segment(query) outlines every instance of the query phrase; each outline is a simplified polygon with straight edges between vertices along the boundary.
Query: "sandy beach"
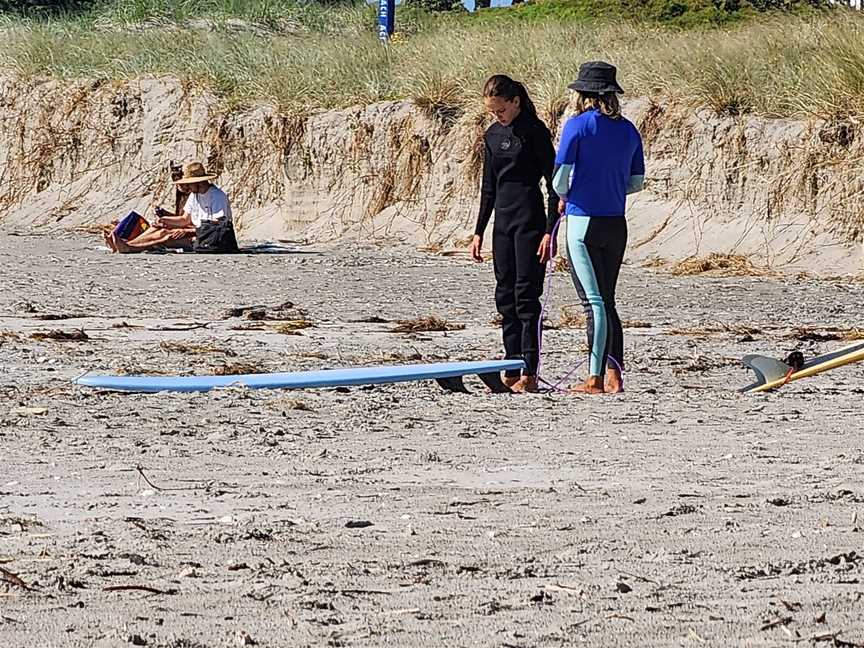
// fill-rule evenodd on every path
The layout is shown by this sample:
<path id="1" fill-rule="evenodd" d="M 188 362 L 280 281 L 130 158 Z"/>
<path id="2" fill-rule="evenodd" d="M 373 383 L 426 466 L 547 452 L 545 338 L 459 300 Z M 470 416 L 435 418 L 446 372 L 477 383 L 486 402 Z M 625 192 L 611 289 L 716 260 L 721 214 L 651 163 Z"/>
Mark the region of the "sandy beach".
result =
<path id="1" fill-rule="evenodd" d="M 352 244 L 291 248 L 290 253 L 211 256 L 180 254 L 120 256 L 97 250 L 96 239 L 0 235 L 0 643 L 6 646 L 478 646 L 864 646 L 863 453 L 861 442 L 864 365 L 846 367 L 761 396 L 742 396 L 735 390 L 751 381 L 739 358 L 751 352 L 782 357 L 795 348 L 810 356 L 844 345 L 861 321 L 864 282 L 807 278 L 674 276 L 660 269 L 624 266 L 618 306 L 626 323 L 626 392 L 623 396 L 491 395 L 469 377 L 470 394 L 450 394 L 432 382 L 300 391 L 226 389 L 204 394 L 123 395 L 78 387 L 70 381 L 85 371 L 178 374 L 294 370 L 500 357 L 491 263 L 472 264 L 465 254 L 434 255 L 407 248 L 362 248 Z M 556 272 L 542 372 L 555 380 L 584 356 L 584 331 L 562 325 L 562 312 L 579 312 L 568 274 Z M 450 331 L 394 333 L 395 322 L 435 315 L 449 322 Z"/>

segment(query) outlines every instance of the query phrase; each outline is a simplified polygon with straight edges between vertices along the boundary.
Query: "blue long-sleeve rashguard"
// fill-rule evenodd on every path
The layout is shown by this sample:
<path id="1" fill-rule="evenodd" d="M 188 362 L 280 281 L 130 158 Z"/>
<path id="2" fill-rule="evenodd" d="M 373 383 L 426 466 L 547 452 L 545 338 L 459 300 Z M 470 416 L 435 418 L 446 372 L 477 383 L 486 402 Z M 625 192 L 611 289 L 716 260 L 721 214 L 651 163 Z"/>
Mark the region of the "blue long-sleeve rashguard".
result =
<path id="1" fill-rule="evenodd" d="M 606 116 L 596 110 L 589 110 L 568 120 L 564 128 L 556 157 L 555 191 L 566 201 L 565 215 L 605 217 L 619 217 L 624 215 L 626 207 L 626 194 L 641 190 L 645 172 L 644 159 L 641 137 L 633 123 L 622 117 L 615 119 Z"/>

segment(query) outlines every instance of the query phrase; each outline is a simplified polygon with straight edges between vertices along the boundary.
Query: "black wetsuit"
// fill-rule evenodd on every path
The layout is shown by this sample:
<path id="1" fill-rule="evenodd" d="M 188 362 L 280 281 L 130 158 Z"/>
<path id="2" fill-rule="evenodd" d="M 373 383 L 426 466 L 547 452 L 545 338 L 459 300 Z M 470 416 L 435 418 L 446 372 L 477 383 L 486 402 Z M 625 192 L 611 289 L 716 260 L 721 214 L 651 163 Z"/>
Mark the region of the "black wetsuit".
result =
<path id="1" fill-rule="evenodd" d="M 485 154 L 480 207 L 475 234 L 482 237 L 494 208 L 493 244 L 494 266 L 496 281 L 496 306 L 503 319 L 502 324 L 505 352 L 508 359 L 523 358 L 526 364 L 525 375 L 535 375 L 539 360 L 538 325 L 541 307 L 540 298 L 543 289 L 544 267 L 537 255 L 539 245 L 547 229 L 547 223 L 557 219 L 558 198 L 552 187 L 555 153 L 550 132 L 543 122 L 523 111 L 508 127 L 495 122 L 485 133 Z M 540 180 L 545 178 L 548 198 L 545 208 L 540 187 Z M 512 377 L 520 372 L 508 372 Z"/>

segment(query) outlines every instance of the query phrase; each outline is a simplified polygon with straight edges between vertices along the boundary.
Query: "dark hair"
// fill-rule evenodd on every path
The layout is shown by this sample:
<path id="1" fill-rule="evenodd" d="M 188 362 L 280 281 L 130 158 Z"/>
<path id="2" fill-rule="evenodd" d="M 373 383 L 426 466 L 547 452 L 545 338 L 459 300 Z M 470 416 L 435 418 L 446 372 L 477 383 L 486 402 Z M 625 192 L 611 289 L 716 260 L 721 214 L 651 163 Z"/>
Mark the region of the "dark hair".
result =
<path id="1" fill-rule="evenodd" d="M 486 82 L 483 91 L 483 97 L 498 97 L 511 101 L 516 97 L 520 97 L 520 107 L 530 117 L 536 120 L 539 120 L 536 108 L 530 98 L 524 85 L 508 76 L 499 74 L 491 76 Z"/>

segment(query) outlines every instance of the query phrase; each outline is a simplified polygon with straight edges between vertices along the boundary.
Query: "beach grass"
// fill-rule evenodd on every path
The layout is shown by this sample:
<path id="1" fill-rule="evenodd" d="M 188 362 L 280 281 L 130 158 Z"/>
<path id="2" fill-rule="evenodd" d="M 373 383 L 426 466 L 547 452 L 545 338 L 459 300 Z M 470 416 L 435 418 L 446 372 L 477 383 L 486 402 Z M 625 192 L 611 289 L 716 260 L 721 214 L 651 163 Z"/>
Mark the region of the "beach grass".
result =
<path id="1" fill-rule="evenodd" d="M 503 12 L 429 14 L 416 10 L 400 12 L 400 30 L 387 48 L 374 38 L 374 10 L 361 4 L 328 4 L 254 0 L 130 0 L 83 12 L 36 18 L 6 15 L 0 21 L 4 45 L 0 53 L 0 69 L 27 77 L 132 79 L 145 75 L 173 75 L 210 88 L 234 103 L 270 101 L 292 111 L 339 107 L 391 99 L 414 99 L 427 105 L 460 109 L 476 103 L 484 78 L 500 71 L 525 81 L 538 104 L 552 112 L 568 96 L 566 87 L 584 60 L 600 58 L 616 63 L 628 94 L 708 107 L 725 114 L 752 113 L 770 116 L 815 115 L 833 117 L 864 114 L 864 12 L 838 10 L 765 15 L 721 24 L 701 24 L 687 29 L 661 22 L 541 15 L 520 19 Z"/>

